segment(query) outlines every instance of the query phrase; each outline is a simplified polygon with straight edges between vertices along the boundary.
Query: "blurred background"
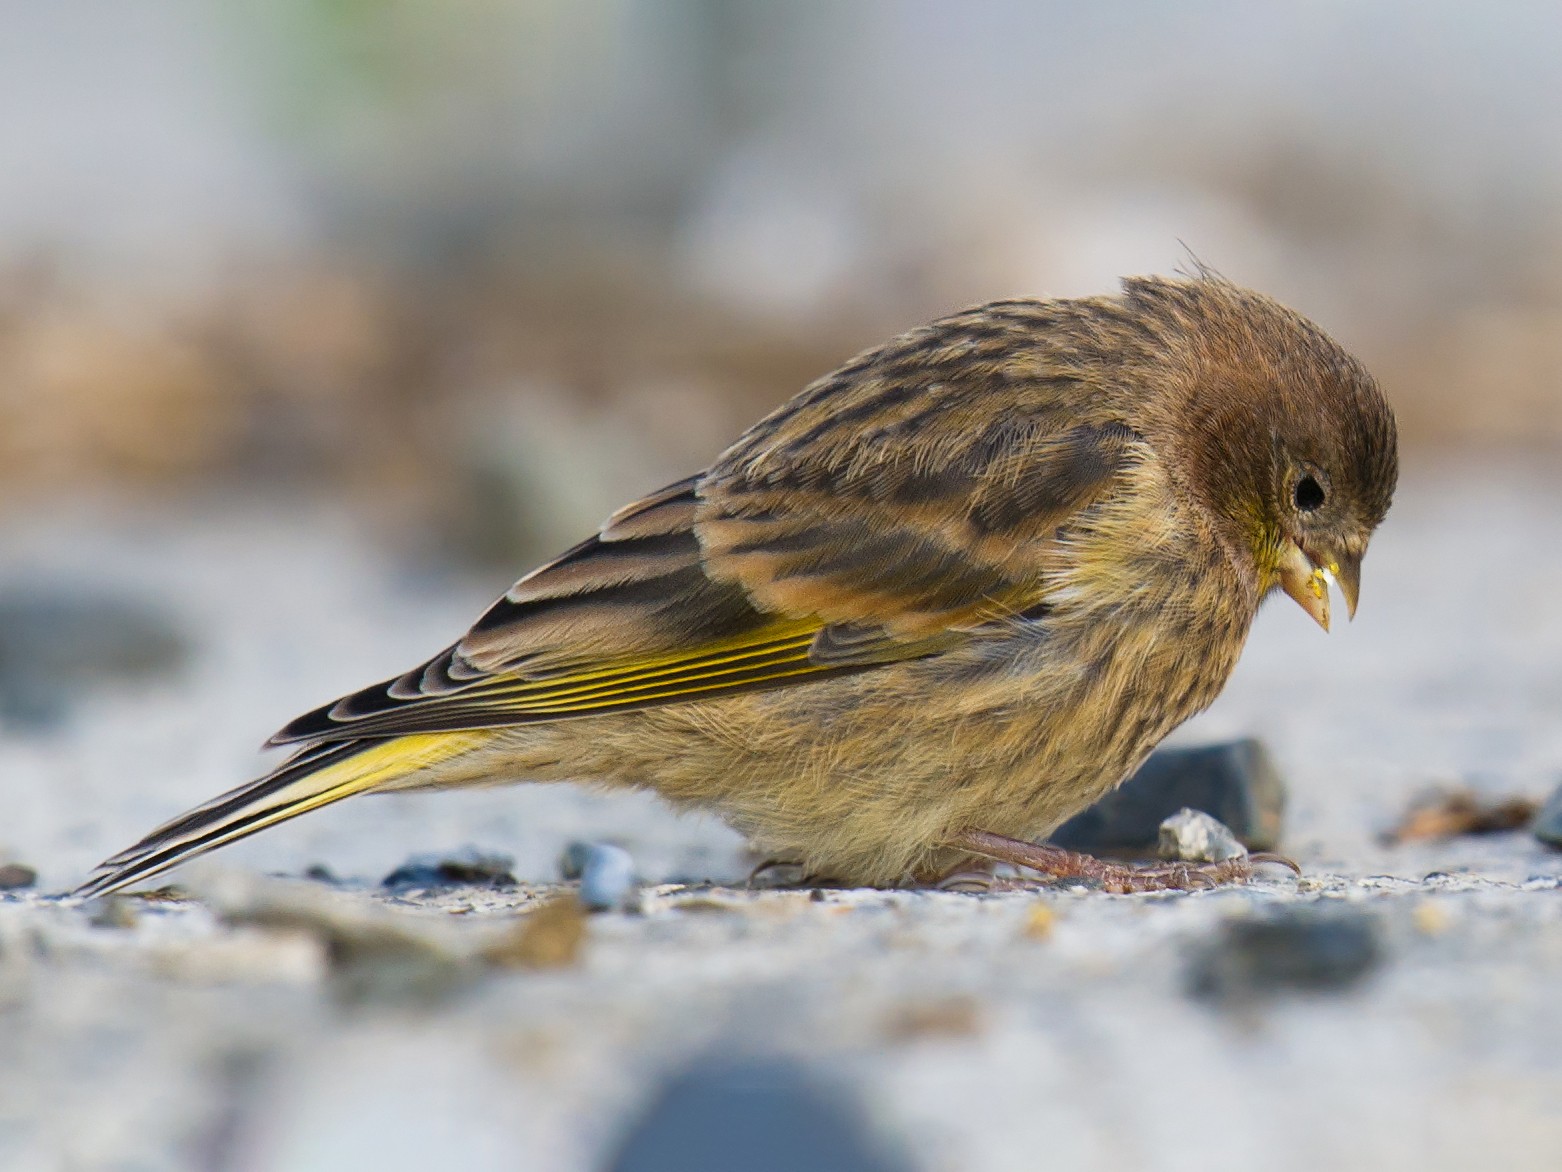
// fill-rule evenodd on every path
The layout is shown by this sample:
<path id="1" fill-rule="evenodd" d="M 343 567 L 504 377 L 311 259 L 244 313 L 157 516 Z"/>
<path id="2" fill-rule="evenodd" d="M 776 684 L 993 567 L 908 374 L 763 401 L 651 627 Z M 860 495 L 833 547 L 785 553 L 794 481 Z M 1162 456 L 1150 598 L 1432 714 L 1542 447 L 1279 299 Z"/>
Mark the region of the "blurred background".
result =
<path id="1" fill-rule="evenodd" d="M 505 567 L 551 552 L 626 498 L 701 466 L 749 421 L 861 347 L 948 310 L 996 296 L 1106 292 L 1122 274 L 1188 268 L 1191 256 L 1296 305 L 1358 351 L 1392 394 L 1415 458 L 1437 446 L 1562 440 L 1562 107 L 1556 100 L 1562 13 L 1554 4 L 1325 0 L 1302 3 L 854 3 L 276 0 L 269 4 L 4 0 L 0 82 L 0 505 L 16 514 L 81 496 L 171 502 L 236 492 L 348 501 L 399 537 Z"/>
<path id="2" fill-rule="evenodd" d="M 792 0 L 0 0 L 0 889 L 0 1094 L 0 1163 L 7 1168 L 578 1168 L 704 1039 L 725 1056 L 745 1038 L 835 1066 L 927 1168 L 1133 1168 L 1554 1168 L 1562 1134 L 1560 856 L 1526 833 L 1388 846 L 1380 836 L 1429 785 L 1540 800 L 1562 767 L 1562 89 L 1562 4 L 1441 0 Z M 576 968 L 494 979 L 425 1008 L 344 1006 L 296 936 L 218 925 L 200 904 L 77 905 L 48 899 L 157 823 L 256 774 L 255 745 L 297 712 L 404 669 L 447 644 L 520 573 L 582 537 L 620 503 L 702 467 L 748 424 L 863 347 L 950 310 L 995 297 L 1108 293 L 1123 274 L 1190 270 L 1200 261 L 1307 313 L 1367 362 L 1397 408 L 1403 439 L 1401 492 L 1367 560 L 1361 618 L 1326 637 L 1284 601 L 1265 608 L 1230 688 L 1181 738 L 1263 737 L 1290 786 L 1283 842 L 1315 886 L 1267 885 L 1162 902 L 1048 894 L 1030 903 L 862 893 L 804 911 L 596 916 Z M 554 881 L 571 838 L 622 844 L 644 880 L 740 881 L 752 864 L 734 832 L 634 795 L 523 787 L 341 803 L 220 852 L 214 867 L 339 879 L 398 923 L 507 922 L 516 903 L 461 891 L 412 908 L 379 880 L 411 855 L 473 845 L 509 856 L 516 879 Z M 1182 954 L 1246 908 L 1312 901 L 1319 886 L 1383 915 L 1391 959 L 1367 993 L 1222 1017 L 1183 995 Z M 733 1117 L 727 1077 L 682 1093 Z M 239 1160 L 246 1134 L 282 1155 Z"/>

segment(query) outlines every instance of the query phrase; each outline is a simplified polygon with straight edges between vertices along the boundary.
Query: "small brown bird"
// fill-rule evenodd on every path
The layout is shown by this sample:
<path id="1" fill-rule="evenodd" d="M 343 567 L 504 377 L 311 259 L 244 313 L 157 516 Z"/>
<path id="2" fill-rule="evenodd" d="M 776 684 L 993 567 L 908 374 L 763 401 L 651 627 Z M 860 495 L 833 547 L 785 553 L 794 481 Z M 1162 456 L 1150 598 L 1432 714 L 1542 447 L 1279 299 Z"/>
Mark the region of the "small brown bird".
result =
<path id="1" fill-rule="evenodd" d="M 1118 784 L 1168 732 L 1213 701 L 1232 671 L 1262 598 L 1279 587 L 1327 629 L 1330 578 L 1355 613 L 1362 553 L 1389 506 L 1397 475 L 1395 419 L 1368 372 L 1317 327 L 1270 299 L 1209 277 L 1128 279 L 1118 297 L 997 301 L 940 320 L 859 355 L 756 424 L 706 470 L 619 510 L 597 534 L 518 581 L 458 642 L 410 672 L 297 718 L 270 742 L 300 748 L 272 773 L 173 820 L 105 863 L 81 891 L 109 891 L 351 794 L 531 781 L 576 781 L 653 790 L 675 806 L 716 811 L 765 852 L 841 882 L 879 886 L 933 879 L 977 854 L 1062 874 L 1095 874 L 1124 889 L 1186 882 L 1187 871 L 1130 872 L 1034 843 Z M 1241 865 L 1221 864 L 1214 878 L 1240 876 Z"/>

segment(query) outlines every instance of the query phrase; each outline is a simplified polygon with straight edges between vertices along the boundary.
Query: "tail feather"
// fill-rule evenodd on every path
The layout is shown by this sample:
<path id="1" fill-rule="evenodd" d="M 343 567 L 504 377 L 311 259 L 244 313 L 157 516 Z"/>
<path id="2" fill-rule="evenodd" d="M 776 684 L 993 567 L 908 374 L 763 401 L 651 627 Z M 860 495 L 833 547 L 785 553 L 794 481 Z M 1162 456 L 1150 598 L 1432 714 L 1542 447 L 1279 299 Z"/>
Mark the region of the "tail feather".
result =
<path id="1" fill-rule="evenodd" d="M 269 774 L 220 796 L 159 826 L 135 844 L 105 860 L 74 894 L 86 897 L 106 894 L 163 872 L 190 859 L 307 812 L 363 792 L 379 788 L 462 755 L 486 739 L 480 732 L 402 736 L 313 746 L 302 750 Z"/>

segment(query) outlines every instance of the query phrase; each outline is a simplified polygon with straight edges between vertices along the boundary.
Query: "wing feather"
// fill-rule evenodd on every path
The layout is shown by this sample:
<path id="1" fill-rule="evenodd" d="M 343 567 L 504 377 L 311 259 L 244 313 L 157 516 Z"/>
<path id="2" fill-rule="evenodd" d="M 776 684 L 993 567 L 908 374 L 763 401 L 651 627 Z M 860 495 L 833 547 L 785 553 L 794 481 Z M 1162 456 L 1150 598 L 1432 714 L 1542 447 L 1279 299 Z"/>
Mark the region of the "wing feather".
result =
<path id="1" fill-rule="evenodd" d="M 1015 301 L 955 316 L 858 357 L 755 426 L 703 475 L 679 481 L 614 513 L 597 534 L 519 580 L 456 644 L 409 672 L 304 715 L 279 732 L 272 743 L 337 741 L 554 720 L 806 681 L 943 651 L 1004 615 L 1042 613 L 1056 532 L 1116 484 L 1143 441 L 1093 399 L 1092 380 L 1068 366 L 1046 342 L 1056 305 Z"/>

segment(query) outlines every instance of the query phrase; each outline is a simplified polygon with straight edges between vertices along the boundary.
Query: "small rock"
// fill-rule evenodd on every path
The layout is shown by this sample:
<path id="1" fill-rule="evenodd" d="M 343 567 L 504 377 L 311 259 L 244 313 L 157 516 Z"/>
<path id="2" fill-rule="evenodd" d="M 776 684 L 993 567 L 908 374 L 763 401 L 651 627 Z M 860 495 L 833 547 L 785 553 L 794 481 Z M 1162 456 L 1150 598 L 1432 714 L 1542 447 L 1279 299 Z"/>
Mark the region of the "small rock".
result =
<path id="1" fill-rule="evenodd" d="M 614 910 L 628 907 L 634 902 L 636 879 L 633 860 L 629 852 L 618 846 L 603 843 L 573 844 L 584 847 L 579 853 L 579 900 L 585 908 L 595 911 Z"/>
<path id="2" fill-rule="evenodd" d="M 32 888 L 37 882 L 37 873 L 33 868 L 17 863 L 0 864 L 0 891 Z"/>
<path id="3" fill-rule="evenodd" d="M 1161 858 L 1174 861 L 1199 862 L 1218 862 L 1247 855 L 1248 851 L 1225 825 L 1204 812 L 1185 807 L 1160 825 L 1158 851 Z"/>
<path id="4" fill-rule="evenodd" d="M 1056 845 L 1086 853 L 1141 855 L 1156 850 L 1161 823 L 1184 807 L 1203 811 L 1225 825 L 1250 850 L 1270 850 L 1280 842 L 1286 785 L 1260 741 L 1246 739 L 1209 746 L 1158 750 L 1123 785 L 1059 828 L 1050 839 Z"/>
<path id="5" fill-rule="evenodd" d="M 583 873 L 586 861 L 593 844 L 582 841 L 572 841 L 566 846 L 559 859 L 558 865 L 560 876 L 564 881 L 574 881 L 579 879 Z"/>
<path id="6" fill-rule="evenodd" d="M 445 854 L 422 854 L 411 857 L 382 879 L 382 886 L 393 889 L 432 888 L 452 886 L 484 886 L 494 888 L 511 888 L 518 884 L 512 872 L 514 863 L 512 856 L 495 853 L 487 853 L 470 846 Z"/>
<path id="7" fill-rule="evenodd" d="M 186 887 L 175 884 L 165 884 L 154 889 L 137 890 L 123 893 L 125 898 L 133 899 L 149 904 L 172 904 L 188 902 L 194 898 Z"/>
<path id="8" fill-rule="evenodd" d="M 863 1116 L 839 1090 L 822 1086 L 801 1067 L 775 1060 L 720 1062 L 705 1060 L 671 1081 L 631 1129 L 606 1164 L 610 1172 L 733 1172 L 899 1172 L 910 1165 L 886 1152 L 870 1131 Z"/>
<path id="9" fill-rule="evenodd" d="M 88 905 L 88 922 L 95 927 L 114 929 L 126 929 L 135 927 L 139 920 L 139 913 L 134 901 L 122 895 L 108 895 L 91 900 Z"/>
<path id="10" fill-rule="evenodd" d="M 1358 983 L 1382 962 L 1383 952 L 1376 920 L 1361 909 L 1294 906 L 1261 917 L 1227 920 L 1215 939 L 1198 951 L 1190 968 L 1188 986 L 1193 997 L 1216 1002 L 1250 1002 L 1286 993 L 1342 991 Z"/>
<path id="11" fill-rule="evenodd" d="M 1536 815 L 1532 824 L 1532 831 L 1538 839 L 1549 846 L 1562 849 L 1562 786 L 1559 786 L 1549 797 Z"/>

